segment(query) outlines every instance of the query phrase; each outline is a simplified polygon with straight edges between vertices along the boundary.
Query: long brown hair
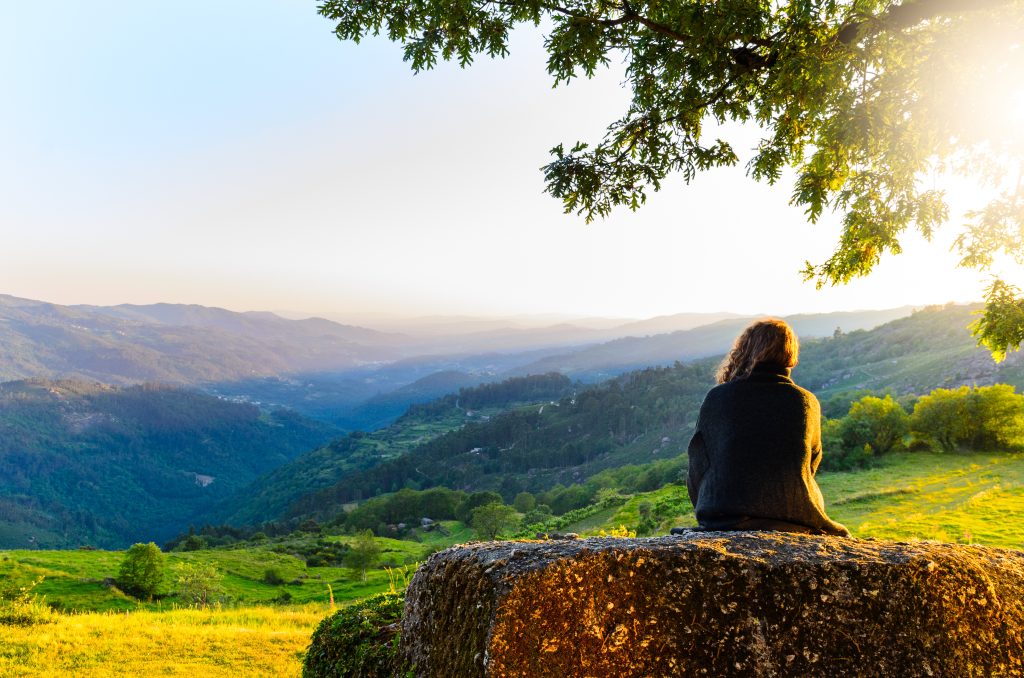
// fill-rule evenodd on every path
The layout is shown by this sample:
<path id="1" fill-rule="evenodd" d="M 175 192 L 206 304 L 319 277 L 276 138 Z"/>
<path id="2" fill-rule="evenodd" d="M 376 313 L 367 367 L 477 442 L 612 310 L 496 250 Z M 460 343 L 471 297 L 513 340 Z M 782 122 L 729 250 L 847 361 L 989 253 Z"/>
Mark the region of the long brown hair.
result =
<path id="1" fill-rule="evenodd" d="M 767 319 L 753 322 L 737 337 L 730 351 L 721 364 L 716 374 L 716 381 L 720 384 L 748 376 L 756 365 L 763 362 L 775 363 L 783 367 L 793 367 L 798 363 L 799 345 L 797 336 L 785 321 L 777 319 Z"/>

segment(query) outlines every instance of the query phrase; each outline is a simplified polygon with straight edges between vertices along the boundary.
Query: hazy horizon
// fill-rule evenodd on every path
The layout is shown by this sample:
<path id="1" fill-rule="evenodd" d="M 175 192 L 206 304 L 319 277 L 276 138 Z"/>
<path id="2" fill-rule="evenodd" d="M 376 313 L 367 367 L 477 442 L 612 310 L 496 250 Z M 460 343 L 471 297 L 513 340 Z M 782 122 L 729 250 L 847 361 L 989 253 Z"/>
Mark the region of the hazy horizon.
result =
<path id="1" fill-rule="evenodd" d="M 687 315 L 703 316 L 762 317 L 769 316 L 782 317 L 836 313 L 864 313 L 909 308 L 919 309 L 929 306 L 958 305 L 980 303 L 980 300 L 970 301 L 950 300 L 933 304 L 902 304 L 898 305 L 786 313 L 765 310 L 750 312 L 740 312 L 724 309 L 709 311 L 697 311 L 682 309 L 672 313 L 643 316 L 605 316 L 550 312 L 524 313 L 464 313 L 455 312 L 419 313 L 411 312 L 406 314 L 390 311 L 300 311 L 292 309 L 258 308 L 234 308 L 213 304 L 189 303 L 164 300 L 141 304 L 127 302 L 108 304 L 86 303 L 63 303 L 48 299 L 25 297 L 0 290 L 0 295 L 33 301 L 75 307 L 153 306 L 157 305 L 194 306 L 240 313 L 270 313 L 286 319 L 299 320 L 316 318 L 352 324 L 379 322 L 382 326 L 455 323 L 494 323 L 498 322 L 532 328 L 577 323 L 611 329 L 619 325 Z"/>
<path id="2" fill-rule="evenodd" d="M 800 211 L 789 206 L 790 179 L 769 186 L 747 179 L 741 166 L 707 171 L 688 186 L 676 175 L 636 213 L 620 210 L 589 226 L 543 193 L 541 167 L 555 143 L 598 138 L 626 104 L 619 64 L 571 87 L 550 88 L 540 30 L 517 30 L 507 60 L 482 59 L 465 71 L 450 63 L 414 77 L 398 46 L 379 39 L 341 44 L 313 8 L 269 1 L 208 3 L 191 0 L 160 7 L 60 0 L 49 4 L 15 3 L 0 8 L 4 55 L 0 77 L 10 104 L 0 111 L 0 223 L 4 224 L 5 246 L 0 252 L 3 292 L 60 304 L 191 303 L 237 310 L 286 310 L 311 314 L 485 315 L 552 314 L 574 317 L 647 318 L 689 311 L 779 315 L 929 305 L 980 299 L 984 282 L 976 273 L 956 268 L 947 228 L 930 243 L 915 235 L 905 236 L 901 257 L 886 257 L 869 278 L 818 291 L 798 274 L 807 259 L 818 263 L 830 255 L 841 226 L 834 214 L 811 226 Z M 759 136 L 753 128 L 736 130 L 753 148 Z"/>

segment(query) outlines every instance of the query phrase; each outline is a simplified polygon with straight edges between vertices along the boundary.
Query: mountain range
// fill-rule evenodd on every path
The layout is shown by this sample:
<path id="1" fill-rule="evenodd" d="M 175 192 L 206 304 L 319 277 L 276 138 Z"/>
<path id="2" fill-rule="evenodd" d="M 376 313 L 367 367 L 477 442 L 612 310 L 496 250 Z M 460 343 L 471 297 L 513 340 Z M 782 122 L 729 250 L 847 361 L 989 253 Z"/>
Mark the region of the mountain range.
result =
<path id="1" fill-rule="evenodd" d="M 516 376 L 558 371 L 586 381 L 597 381 L 646 365 L 669 364 L 724 352 L 749 317 L 726 313 L 685 313 L 623 323 L 615 319 L 575 319 L 576 324 L 558 318 L 510 319 L 426 318 L 387 326 L 401 331 L 381 331 L 320 318 L 289 319 L 269 312 L 236 312 L 202 306 L 170 304 L 101 306 L 66 306 L 0 295 L 0 380 L 37 378 L 90 380 L 119 385 L 154 382 L 194 386 L 208 392 L 265 407 L 286 407 L 345 429 L 371 429 L 388 424 L 409 406 L 444 394 L 444 388 L 459 387 Z M 848 330 L 871 327 L 910 313 L 911 308 L 790 317 L 804 337 L 827 336 L 838 326 Z"/>
<path id="2" fill-rule="evenodd" d="M 405 487 L 422 488 L 441 486 L 468 491 L 498 490 L 509 502 L 519 490 L 545 491 L 556 485 L 573 485 L 607 469 L 676 458 L 683 452 L 703 396 L 714 384 L 713 375 L 719 355 L 666 367 L 641 369 L 590 386 L 576 384 L 572 395 L 494 413 L 486 420 L 464 418 L 451 398 L 415 407 L 386 430 L 369 453 L 364 433 L 353 434 L 289 463 L 258 482 L 258 490 L 235 497 L 231 517 L 259 515 L 261 520 L 331 516 L 345 504 Z M 829 337 L 802 341 L 800 362 L 793 372 L 794 380 L 817 393 L 827 416 L 842 417 L 852 401 L 868 393 L 891 392 L 898 396 L 922 395 L 940 387 L 1002 383 L 1024 386 L 1024 359 L 1019 352 L 998 365 L 984 349 L 978 347 L 965 328 L 973 318 L 974 306 L 929 308 L 869 330 L 833 331 Z M 438 426 L 431 435 L 409 436 L 407 432 L 423 425 L 422 416 L 428 410 L 449 421 L 448 430 Z M 255 509 L 256 497 L 290 497 L 290 505 L 278 500 L 276 515 Z M 469 400 L 474 389 L 463 390 L 463 400 Z M 296 482 L 300 477 L 315 478 L 312 482 Z"/>
<path id="3" fill-rule="evenodd" d="M 522 356 L 478 356 L 468 363 L 488 374 L 429 368 L 462 364 L 453 358 L 426 365 L 411 359 L 379 367 L 377 385 L 400 383 L 397 375 L 419 370 L 419 379 L 363 400 L 366 415 L 383 423 L 372 432 L 344 431 L 266 402 L 257 405 L 240 396 L 214 395 L 173 386 L 111 386 L 82 381 L 22 380 L 0 386 L 0 546 L 123 545 L 131 540 L 165 538 L 192 523 L 286 521 L 329 516 L 345 504 L 405 487 L 448 486 L 469 491 L 497 490 L 509 500 L 516 492 L 574 485 L 600 473 L 627 465 L 676 460 L 683 451 L 699 402 L 711 384 L 717 355 L 624 373 L 612 379 L 588 384 L 558 372 L 497 382 Z M 919 395 L 938 387 L 1004 382 L 1024 387 L 1024 360 L 1016 353 L 998 365 L 966 332 L 974 307 L 953 306 L 921 310 L 868 330 L 835 329 L 836 315 L 813 319 L 823 329 L 833 325 L 828 337 L 804 339 L 794 379 L 817 393 L 828 416 L 843 416 L 851 401 L 869 391 Z M 674 356 L 698 355 L 732 339 L 734 319 L 683 332 L 605 344 L 603 354 L 584 348 L 576 354 L 612 356 L 600 369 L 619 369 L 646 354 L 636 346 L 673 347 Z M 315 401 L 323 383 L 276 377 Z M 599 371 L 581 360 L 579 373 L 592 377 Z M 678 344 L 689 336 L 696 348 Z M 658 472 L 676 473 L 671 464 Z M 392 421 L 398 407 L 406 413 Z"/>

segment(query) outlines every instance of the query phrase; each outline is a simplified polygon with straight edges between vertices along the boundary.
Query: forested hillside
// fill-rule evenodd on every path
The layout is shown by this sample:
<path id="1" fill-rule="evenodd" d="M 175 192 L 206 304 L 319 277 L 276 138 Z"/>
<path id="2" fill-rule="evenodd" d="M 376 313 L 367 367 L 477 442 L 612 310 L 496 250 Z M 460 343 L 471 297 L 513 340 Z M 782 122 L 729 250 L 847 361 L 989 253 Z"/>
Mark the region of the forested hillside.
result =
<path id="1" fill-rule="evenodd" d="M 1008 383 L 1020 388 L 1024 387 L 1024 362 L 1020 353 L 1011 353 L 1003 363 L 995 363 L 986 349 L 978 347 L 966 328 L 975 318 L 980 306 L 950 305 L 921 310 L 908 317 L 895 320 L 869 331 L 838 332 L 833 338 L 802 342 L 800 364 L 793 373 L 801 384 L 815 392 L 824 402 L 836 394 L 864 389 L 879 391 L 889 390 L 896 394 L 923 394 L 935 388 L 965 385 L 989 385 L 997 382 Z"/>
<path id="2" fill-rule="evenodd" d="M 509 500 L 522 490 L 537 491 L 554 485 L 581 482 L 599 471 L 614 467 L 674 457 L 682 452 L 702 398 L 711 383 L 713 363 L 705 362 L 639 371 L 555 400 L 517 408 L 482 421 L 465 424 L 391 459 L 382 456 L 375 466 L 348 472 L 332 485 L 297 498 L 288 511 L 287 516 L 326 515 L 337 512 L 342 504 L 406 487 L 442 486 L 470 490 L 496 490 Z M 410 415 L 441 412 L 446 401 L 454 406 L 451 396 L 439 403 L 411 408 Z"/>
<path id="3" fill-rule="evenodd" d="M 497 490 L 509 501 L 519 490 L 542 491 L 558 484 L 579 483 L 603 469 L 679 456 L 685 449 L 700 401 L 712 384 L 718 356 L 683 364 L 634 372 L 579 391 L 553 404 L 525 407 L 455 429 L 433 439 L 399 449 L 382 447 L 360 467 L 341 467 L 331 460 L 345 458 L 343 449 L 327 447 L 304 459 L 312 469 L 315 459 L 336 469 L 333 482 L 306 486 L 314 492 L 298 492 L 298 482 L 289 491 L 294 500 L 286 512 L 277 516 L 262 511 L 261 517 L 323 516 L 338 512 L 342 504 L 407 487 L 445 486 L 470 491 Z M 984 350 L 976 348 L 964 327 L 972 320 L 971 307 L 953 306 L 926 309 L 871 330 L 837 331 L 832 337 L 803 341 L 800 363 L 794 371 L 795 380 L 818 394 L 829 417 L 845 416 L 851 402 L 869 391 L 922 395 L 938 387 L 1005 382 L 1020 385 L 1022 361 L 1018 355 L 997 366 Z M 458 397 L 450 397 L 410 408 L 410 415 L 449 412 Z M 389 435 L 394 435 L 413 419 L 397 422 Z"/>
<path id="4" fill-rule="evenodd" d="M 357 431 L 306 454 L 262 477 L 250 487 L 230 498 L 211 515 L 211 519 L 234 524 L 250 524 L 282 518 L 297 511 L 289 508 L 302 497 L 304 504 L 321 501 L 313 497 L 323 488 L 349 483 L 349 479 L 381 464 L 404 464 L 409 459 L 406 455 L 431 441 L 463 427 L 503 420 L 505 411 L 531 403 L 545 403 L 573 393 L 574 385 L 568 378 L 556 373 L 511 379 L 498 384 L 489 384 L 463 389 L 425 405 L 413 405 L 395 424 L 371 433 Z M 357 500 L 379 493 L 376 488 L 355 487 L 347 500 Z M 320 513 L 315 507 L 310 513 Z M 330 511 L 337 507 L 323 507 Z"/>
<path id="5" fill-rule="evenodd" d="M 205 394 L 164 386 L 113 387 L 73 381 L 25 381 L 0 384 L 0 548 L 97 546 L 118 548 L 137 540 L 166 539 L 202 515 L 218 501 L 252 482 L 255 478 L 333 437 L 338 430 L 287 411 L 264 413 L 254 406 L 229 402 Z"/>

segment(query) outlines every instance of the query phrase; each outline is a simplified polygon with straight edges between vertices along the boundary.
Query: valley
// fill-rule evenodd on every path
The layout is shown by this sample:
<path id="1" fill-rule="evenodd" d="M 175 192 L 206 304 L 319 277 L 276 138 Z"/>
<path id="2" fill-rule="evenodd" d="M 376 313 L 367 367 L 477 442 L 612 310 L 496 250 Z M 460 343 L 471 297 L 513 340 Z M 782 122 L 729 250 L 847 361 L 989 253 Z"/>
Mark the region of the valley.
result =
<path id="1" fill-rule="evenodd" d="M 332 609 L 383 591 L 402 589 L 416 567 L 434 551 L 483 536 L 477 513 L 489 506 L 504 507 L 496 530 L 502 538 L 533 539 L 538 533 L 573 532 L 585 537 L 665 534 L 671 527 L 695 524 L 685 487 L 686 443 L 721 354 L 743 319 L 719 318 L 710 325 L 550 352 L 411 357 L 334 372 L 270 374 L 223 382 L 105 385 L 72 370 L 75 379 L 30 379 L 0 383 L 0 580 L 6 582 L 0 608 L 27 610 L 37 620 L 0 639 L 0 669 L 18 665 L 20 675 L 46 675 L 47 667 L 80 668 L 101 676 L 115 656 L 131 672 L 158 665 L 166 671 L 223 675 L 245 663 L 257 674 L 297 675 L 310 630 Z M 935 452 L 921 433 L 906 434 L 898 450 L 884 454 L 839 448 L 846 439 L 833 431 L 819 478 L 832 517 L 848 526 L 856 537 L 909 541 L 928 539 L 1020 549 L 1024 506 L 1024 457 L 1018 448 Z M 793 379 L 817 393 L 835 432 L 853 403 L 869 395 L 892 395 L 910 416 L 916 402 L 936 389 L 1024 383 L 1024 365 L 1017 354 L 996 365 L 965 333 L 973 308 L 949 305 L 905 313 L 812 318 Z M 122 590 L 119 572 L 128 544 L 148 540 L 163 548 L 162 580 L 150 599 L 134 597 Z M 180 321 L 182 309 L 124 310 L 102 314 L 119 323 Z M 182 573 L 198 571 L 212 578 L 212 604 L 195 606 L 187 596 Z M 204 331 L 232 331 L 239 319 L 198 311 Z M 127 615 L 132 641 L 114 639 L 112 618 Z M 862 329 L 840 325 L 870 316 L 881 323 Z M 361 567 L 355 558 L 367 542 L 374 546 Z"/>

